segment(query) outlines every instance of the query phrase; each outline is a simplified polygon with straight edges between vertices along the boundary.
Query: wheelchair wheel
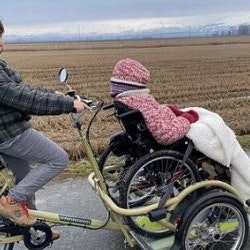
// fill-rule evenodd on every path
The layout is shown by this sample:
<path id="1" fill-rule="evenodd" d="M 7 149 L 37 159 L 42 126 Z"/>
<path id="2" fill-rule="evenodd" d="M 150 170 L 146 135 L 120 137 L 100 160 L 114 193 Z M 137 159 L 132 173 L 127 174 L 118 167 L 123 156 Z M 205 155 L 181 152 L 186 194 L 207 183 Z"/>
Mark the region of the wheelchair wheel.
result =
<path id="1" fill-rule="evenodd" d="M 183 156 L 181 153 L 173 151 L 162 150 L 146 155 L 136 162 L 127 172 L 122 181 L 120 195 L 121 199 L 121 203 L 124 208 L 137 208 L 149 205 L 158 202 L 166 191 L 167 187 L 171 186 L 171 197 L 175 196 L 188 186 L 200 180 L 199 173 L 194 163 L 189 158 L 184 164 L 182 160 Z M 155 222 L 151 222 L 148 216 L 144 215 L 145 216 L 137 216 L 125 217 L 125 219 L 131 228 L 141 234 L 153 237 L 161 237 L 172 233 L 164 224 L 164 220 Z M 181 209 L 185 210 L 186 206 Z M 189 196 L 196 195 L 194 194 Z"/>
<path id="2" fill-rule="evenodd" d="M 132 165 L 133 160 L 130 156 L 125 154 L 123 155 L 115 155 L 113 152 L 113 145 L 111 144 L 104 150 L 99 159 L 99 167 L 101 171 L 107 186 L 110 194 L 113 199 L 118 202 L 119 201 L 119 197 L 120 181 L 123 177 L 125 174 L 128 167 Z"/>
<path id="3" fill-rule="evenodd" d="M 229 250 L 227 249 L 236 250 L 243 249 L 246 243 L 248 237 L 249 225 L 247 214 L 243 207 L 244 206 L 230 194 L 226 192 L 219 191 L 215 193 L 206 195 L 202 197 L 190 206 L 187 210 L 180 225 L 177 229 L 175 237 L 175 249 L 185 249 L 187 250 L 192 249 L 196 250 L 201 249 Z"/>

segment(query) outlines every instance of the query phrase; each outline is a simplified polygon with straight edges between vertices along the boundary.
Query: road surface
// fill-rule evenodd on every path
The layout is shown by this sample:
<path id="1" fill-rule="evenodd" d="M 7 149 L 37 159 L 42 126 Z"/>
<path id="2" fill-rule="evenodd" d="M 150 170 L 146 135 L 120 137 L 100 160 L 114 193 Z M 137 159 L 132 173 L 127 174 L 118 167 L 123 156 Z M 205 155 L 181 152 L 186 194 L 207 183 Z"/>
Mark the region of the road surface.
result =
<path id="1" fill-rule="evenodd" d="M 78 178 L 76 179 L 71 179 L 47 185 L 43 189 L 38 191 L 36 195 L 36 203 L 39 210 L 58 213 L 62 215 L 74 216 L 83 218 L 106 219 L 106 213 L 102 204 L 97 195 L 93 192 L 87 179 Z M 124 244 L 124 236 L 119 232 L 104 230 L 94 230 L 65 226 L 58 226 L 57 228 L 61 233 L 61 237 L 59 240 L 55 241 L 51 248 L 47 249 L 56 250 L 120 250 L 125 249 Z M 20 244 L 13 249 L 17 250 L 26 249 L 21 242 Z M 132 249 L 138 249 L 137 247 Z"/>

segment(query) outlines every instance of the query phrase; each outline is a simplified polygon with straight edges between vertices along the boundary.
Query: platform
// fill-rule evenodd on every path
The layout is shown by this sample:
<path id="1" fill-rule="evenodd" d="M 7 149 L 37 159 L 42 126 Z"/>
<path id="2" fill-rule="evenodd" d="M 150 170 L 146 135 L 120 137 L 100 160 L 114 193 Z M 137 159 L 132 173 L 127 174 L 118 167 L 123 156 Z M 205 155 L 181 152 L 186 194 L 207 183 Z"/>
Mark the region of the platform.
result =
<path id="1" fill-rule="evenodd" d="M 173 245 L 174 239 L 174 235 L 170 235 L 170 236 L 158 239 L 156 238 L 151 238 L 140 235 L 132 231 L 130 231 L 130 233 L 137 242 L 141 249 L 146 250 L 170 250 L 171 246 Z"/>

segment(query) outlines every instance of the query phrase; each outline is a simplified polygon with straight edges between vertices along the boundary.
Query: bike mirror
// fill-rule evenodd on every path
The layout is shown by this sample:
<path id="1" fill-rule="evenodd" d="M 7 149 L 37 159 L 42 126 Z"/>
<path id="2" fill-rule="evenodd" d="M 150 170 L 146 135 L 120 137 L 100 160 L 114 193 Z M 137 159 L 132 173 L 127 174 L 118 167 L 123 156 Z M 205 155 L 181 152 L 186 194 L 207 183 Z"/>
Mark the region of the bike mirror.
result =
<path id="1" fill-rule="evenodd" d="M 68 77 L 68 73 L 66 68 L 61 68 L 59 71 L 58 76 L 59 80 L 61 83 L 65 83 L 67 81 Z"/>

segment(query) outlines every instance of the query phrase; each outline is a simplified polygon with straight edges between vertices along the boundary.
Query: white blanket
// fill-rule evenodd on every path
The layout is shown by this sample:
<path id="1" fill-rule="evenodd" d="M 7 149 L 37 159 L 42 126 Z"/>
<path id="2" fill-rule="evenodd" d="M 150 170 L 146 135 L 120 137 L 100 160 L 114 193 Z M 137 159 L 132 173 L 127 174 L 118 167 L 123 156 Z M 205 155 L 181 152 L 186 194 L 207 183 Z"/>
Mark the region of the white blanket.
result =
<path id="1" fill-rule="evenodd" d="M 240 145 L 237 140 L 234 132 L 227 126 L 223 120 L 219 115 L 215 113 L 202 108 L 194 107 L 183 109 L 184 112 L 191 109 L 197 112 L 199 116 L 199 120 L 196 122 L 191 124 L 191 127 L 187 135 L 193 142 L 197 150 L 201 152 L 205 155 L 231 169 L 231 183 L 234 188 L 240 193 L 243 200 L 246 200 L 250 198 L 250 159 L 244 151 Z"/>

